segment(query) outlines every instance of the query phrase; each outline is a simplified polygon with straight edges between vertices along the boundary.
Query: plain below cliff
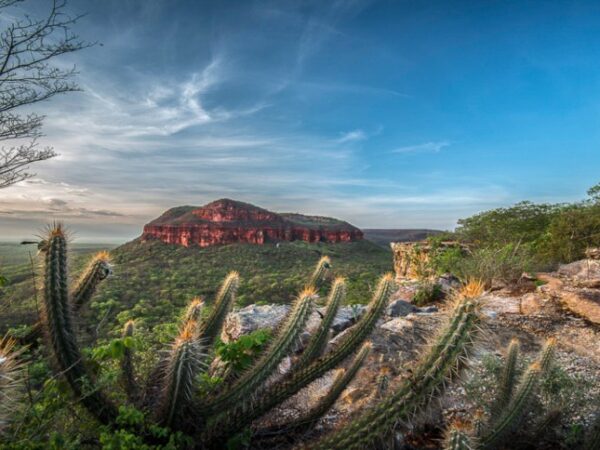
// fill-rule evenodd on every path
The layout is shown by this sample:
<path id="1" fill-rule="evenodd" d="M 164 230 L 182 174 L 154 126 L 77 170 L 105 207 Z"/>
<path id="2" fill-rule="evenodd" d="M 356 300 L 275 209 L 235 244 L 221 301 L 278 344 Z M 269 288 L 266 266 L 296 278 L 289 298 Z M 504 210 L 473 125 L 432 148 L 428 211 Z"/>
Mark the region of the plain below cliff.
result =
<path id="1" fill-rule="evenodd" d="M 430 236 L 434 236 L 443 232 L 442 231 L 430 229 L 362 229 L 365 238 L 381 246 L 388 247 L 391 242 L 397 242 L 420 241 L 425 239 Z"/>

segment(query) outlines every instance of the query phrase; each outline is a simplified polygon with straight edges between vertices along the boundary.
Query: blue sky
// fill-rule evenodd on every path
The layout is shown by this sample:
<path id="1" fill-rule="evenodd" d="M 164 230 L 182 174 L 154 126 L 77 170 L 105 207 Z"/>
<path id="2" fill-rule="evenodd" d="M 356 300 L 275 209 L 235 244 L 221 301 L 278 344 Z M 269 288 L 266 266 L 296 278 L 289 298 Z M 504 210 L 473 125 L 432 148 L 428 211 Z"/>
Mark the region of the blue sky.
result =
<path id="1" fill-rule="evenodd" d="M 600 181 L 600 3 L 589 1 L 488 1 L 484 2 L 434 1 L 264 1 L 70 0 L 69 10 L 88 13 L 75 29 L 84 37 L 102 44 L 60 60 L 61 65 L 77 64 L 82 92 L 54 99 L 38 108 L 46 117 L 44 144 L 54 146 L 61 156 L 36 166 L 37 178 L 2 191 L 0 202 L 0 235 L 10 240 L 34 235 L 42 224 L 55 218 L 69 224 L 80 240 L 125 239 L 138 235 L 144 223 L 170 206 L 204 203 L 223 196 L 243 200 L 271 209 L 337 216 L 362 227 L 403 228 L 453 228 L 457 219 L 479 211 L 528 199 L 536 201 L 568 201 L 584 198 L 586 189 Z M 21 7 L 41 12 L 46 2 L 30 0 Z"/>

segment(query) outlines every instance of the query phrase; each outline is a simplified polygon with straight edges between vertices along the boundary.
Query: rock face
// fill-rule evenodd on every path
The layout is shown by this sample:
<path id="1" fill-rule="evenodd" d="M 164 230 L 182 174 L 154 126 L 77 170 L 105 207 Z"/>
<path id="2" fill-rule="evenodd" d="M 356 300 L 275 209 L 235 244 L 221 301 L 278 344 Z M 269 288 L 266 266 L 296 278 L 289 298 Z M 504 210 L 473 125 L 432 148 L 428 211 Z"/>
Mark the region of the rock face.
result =
<path id="1" fill-rule="evenodd" d="M 291 214 L 279 214 L 245 203 L 228 199 L 221 199 L 201 207 L 185 206 L 173 208 L 167 211 L 163 215 L 144 226 L 142 240 L 157 239 L 167 243 L 188 246 L 196 245 L 202 247 L 221 244 L 241 243 L 262 244 L 269 242 L 301 240 L 308 242 L 327 242 L 331 243 L 355 241 L 363 238 L 362 231 L 346 222 L 326 217 Z"/>

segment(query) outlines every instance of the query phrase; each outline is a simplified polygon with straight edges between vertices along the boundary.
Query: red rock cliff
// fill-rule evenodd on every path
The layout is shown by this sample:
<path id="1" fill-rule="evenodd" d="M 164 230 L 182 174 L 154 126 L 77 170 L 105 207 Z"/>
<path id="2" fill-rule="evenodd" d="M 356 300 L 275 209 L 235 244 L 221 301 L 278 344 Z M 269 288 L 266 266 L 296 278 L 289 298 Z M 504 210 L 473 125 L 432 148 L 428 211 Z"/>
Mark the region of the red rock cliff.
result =
<path id="1" fill-rule="evenodd" d="M 196 245 L 203 247 L 220 244 L 241 243 L 263 244 L 269 242 L 300 240 L 311 242 L 345 242 L 363 239 L 362 231 L 346 222 L 330 218 L 295 214 L 277 214 L 249 204 L 227 199 L 221 199 L 199 208 L 190 206 L 173 208 L 145 226 L 142 239 L 159 239 L 167 243 L 189 246 Z"/>

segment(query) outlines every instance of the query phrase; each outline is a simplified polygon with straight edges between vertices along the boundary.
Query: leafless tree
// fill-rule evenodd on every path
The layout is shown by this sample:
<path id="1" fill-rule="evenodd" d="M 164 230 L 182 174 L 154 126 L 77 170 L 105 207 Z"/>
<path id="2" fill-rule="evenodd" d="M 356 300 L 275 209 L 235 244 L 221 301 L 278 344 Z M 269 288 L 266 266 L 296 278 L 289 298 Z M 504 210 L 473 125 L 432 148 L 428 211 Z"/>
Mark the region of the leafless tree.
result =
<path id="1" fill-rule="evenodd" d="M 80 90 L 73 78 L 76 73 L 75 67 L 66 69 L 53 65 L 52 61 L 61 55 L 77 51 L 92 45 L 81 40 L 71 29 L 81 16 L 71 16 L 65 12 L 66 0 L 53 0 L 49 11 L 44 19 L 35 19 L 26 14 L 19 18 L 12 19 L 8 13 L 25 0 L 0 0 L 0 20 L 8 21 L 8 25 L 0 34 L 0 140 L 10 144 L 0 147 L 0 188 L 4 188 L 33 176 L 28 170 L 30 164 L 54 157 L 56 154 L 51 147 L 40 148 L 38 142 L 44 117 L 35 113 L 22 114 L 23 107 L 47 100 L 55 95 Z"/>

